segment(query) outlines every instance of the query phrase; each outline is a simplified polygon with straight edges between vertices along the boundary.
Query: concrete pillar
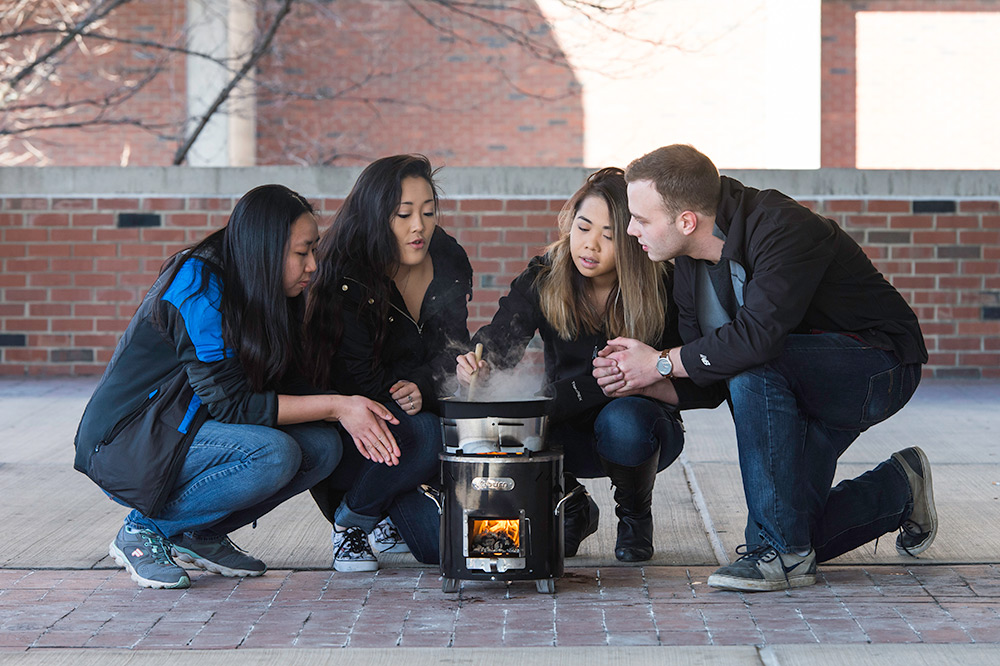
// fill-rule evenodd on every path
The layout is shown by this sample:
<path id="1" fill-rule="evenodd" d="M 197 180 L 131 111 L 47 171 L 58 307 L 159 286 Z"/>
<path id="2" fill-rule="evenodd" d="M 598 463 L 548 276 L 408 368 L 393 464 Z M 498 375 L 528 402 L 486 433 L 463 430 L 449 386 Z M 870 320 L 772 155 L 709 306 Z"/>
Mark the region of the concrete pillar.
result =
<path id="1" fill-rule="evenodd" d="M 187 0 L 188 47 L 192 52 L 209 54 L 223 62 L 225 66 L 197 55 L 187 55 L 187 111 L 190 119 L 187 130 L 192 130 L 242 64 L 240 56 L 246 55 L 252 46 L 255 24 L 254 6 L 247 0 Z M 255 103 L 252 84 L 246 80 L 232 92 L 229 100 L 211 118 L 188 153 L 187 164 L 191 166 L 250 166 L 255 163 L 256 145 Z"/>

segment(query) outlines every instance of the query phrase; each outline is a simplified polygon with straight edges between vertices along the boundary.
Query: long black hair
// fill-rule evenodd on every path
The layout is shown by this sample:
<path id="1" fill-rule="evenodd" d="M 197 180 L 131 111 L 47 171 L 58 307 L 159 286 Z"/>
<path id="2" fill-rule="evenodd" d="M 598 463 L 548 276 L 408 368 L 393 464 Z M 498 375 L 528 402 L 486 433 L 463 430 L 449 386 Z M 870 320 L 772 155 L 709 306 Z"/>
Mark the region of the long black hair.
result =
<path id="1" fill-rule="evenodd" d="M 301 318 L 304 307 L 304 297 L 287 298 L 283 285 L 285 257 L 292 225 L 305 213 L 315 215 L 314 208 L 304 197 L 282 185 L 271 184 L 253 188 L 239 199 L 226 225 L 186 251 L 188 258 L 199 258 L 204 264 L 197 294 L 208 290 L 213 273 L 221 280 L 221 298 L 222 334 L 225 344 L 235 350 L 252 390 L 274 389 L 290 370 L 302 370 L 302 347 Z M 172 282 L 187 259 L 177 262 L 167 283 Z"/>
<path id="2" fill-rule="evenodd" d="M 318 387 L 329 388 L 331 383 L 331 363 L 343 333 L 341 313 L 342 309 L 341 281 L 348 276 L 370 290 L 368 299 L 362 303 L 375 327 L 373 365 L 377 367 L 386 332 L 386 324 L 391 292 L 391 277 L 400 266 L 400 254 L 397 240 L 392 229 L 392 221 L 401 204 L 403 179 L 417 176 L 428 182 L 432 189 L 435 213 L 438 213 L 439 193 L 434 180 L 435 171 L 424 155 L 397 155 L 378 159 L 364 169 L 319 243 L 317 269 L 310 288 L 305 318 L 308 357 L 316 360 L 312 365 L 314 381 Z"/>

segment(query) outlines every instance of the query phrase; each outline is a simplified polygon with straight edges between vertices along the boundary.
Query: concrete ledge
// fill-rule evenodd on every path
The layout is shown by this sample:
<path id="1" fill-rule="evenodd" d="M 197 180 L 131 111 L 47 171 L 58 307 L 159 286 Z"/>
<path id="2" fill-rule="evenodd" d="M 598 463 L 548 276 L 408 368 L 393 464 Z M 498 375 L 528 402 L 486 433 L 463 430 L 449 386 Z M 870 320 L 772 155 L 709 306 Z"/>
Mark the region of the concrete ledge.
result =
<path id="1" fill-rule="evenodd" d="M 260 184 L 283 183 L 308 196 L 342 197 L 347 193 L 361 171 L 360 167 L 309 167 L 274 166 L 238 168 L 147 167 L 8 167 L 0 170 L 0 196 L 237 196 Z M 722 170 L 727 174 L 755 187 L 774 188 L 800 199 L 844 199 L 876 197 L 890 199 L 1000 199 L 1000 171 L 897 171 L 838 169 L 813 170 Z M 592 170 L 583 168 L 494 167 L 457 167 L 441 169 L 439 178 L 445 197 L 455 199 L 480 198 L 566 198 L 574 192 Z"/>
<path id="2" fill-rule="evenodd" d="M 278 663 L 290 666 L 317 664 L 332 666 L 381 666 L 404 662 L 412 666 L 533 666 L 537 665 L 570 666 L 675 666 L 710 663 L 719 666 L 837 666 L 848 663 L 864 666 L 892 663 L 916 666 L 992 666 L 1000 656 L 1000 647 L 993 645 L 803 645 L 772 646 L 706 646 L 559 648 L 391 648 L 191 650 L 34 649 L 18 653 L 0 653 L 0 663 L 10 666 L 59 665 L 86 666 L 167 666 L 179 663 L 198 663 L 207 666 L 267 666 Z"/>

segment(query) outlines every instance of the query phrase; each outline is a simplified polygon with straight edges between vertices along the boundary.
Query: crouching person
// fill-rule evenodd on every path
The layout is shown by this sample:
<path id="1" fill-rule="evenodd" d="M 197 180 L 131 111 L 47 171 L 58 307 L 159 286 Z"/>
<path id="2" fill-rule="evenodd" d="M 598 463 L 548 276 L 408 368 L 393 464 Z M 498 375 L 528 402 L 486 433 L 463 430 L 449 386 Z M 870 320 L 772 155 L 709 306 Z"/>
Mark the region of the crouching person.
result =
<path id="1" fill-rule="evenodd" d="M 316 267 L 313 250 L 319 236 L 314 211 L 306 199 L 281 185 L 266 185 L 250 191 L 239 200 L 226 227 L 170 259 L 132 319 L 84 413 L 77 433 L 75 465 L 116 501 L 132 509 L 108 551 L 141 587 L 186 588 L 191 579 L 175 559 L 227 576 L 260 576 L 267 565 L 236 547 L 226 536 L 329 475 L 341 459 L 342 445 L 338 431 L 325 421 L 339 421 L 350 434 L 392 440 L 385 422 L 396 422 L 386 408 L 361 396 L 305 395 L 292 389 L 302 372 L 301 331 L 302 293 Z"/>

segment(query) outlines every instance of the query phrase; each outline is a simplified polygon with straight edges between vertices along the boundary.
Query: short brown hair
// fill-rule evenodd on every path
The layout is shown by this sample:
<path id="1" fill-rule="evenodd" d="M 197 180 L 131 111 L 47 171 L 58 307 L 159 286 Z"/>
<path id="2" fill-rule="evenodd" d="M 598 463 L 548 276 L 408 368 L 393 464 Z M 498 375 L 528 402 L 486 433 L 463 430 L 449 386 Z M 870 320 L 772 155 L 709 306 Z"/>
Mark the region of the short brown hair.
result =
<path id="1" fill-rule="evenodd" d="M 707 215 L 715 215 L 720 199 L 720 178 L 718 170 L 708 157 L 689 145 L 675 144 L 659 148 L 633 161 L 625 171 L 626 182 L 651 181 L 660 195 L 669 214 L 676 215 L 684 210 L 688 210 Z"/>

